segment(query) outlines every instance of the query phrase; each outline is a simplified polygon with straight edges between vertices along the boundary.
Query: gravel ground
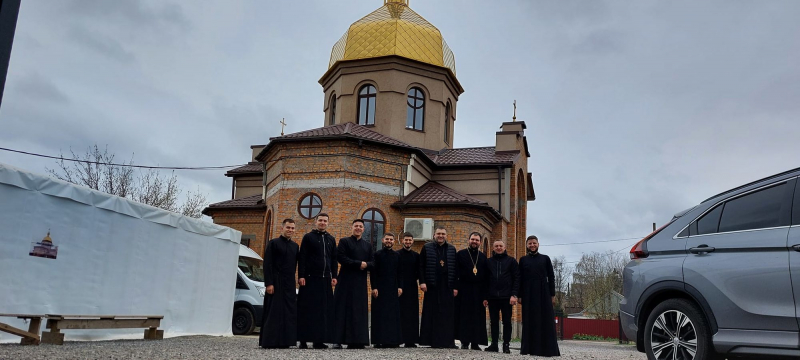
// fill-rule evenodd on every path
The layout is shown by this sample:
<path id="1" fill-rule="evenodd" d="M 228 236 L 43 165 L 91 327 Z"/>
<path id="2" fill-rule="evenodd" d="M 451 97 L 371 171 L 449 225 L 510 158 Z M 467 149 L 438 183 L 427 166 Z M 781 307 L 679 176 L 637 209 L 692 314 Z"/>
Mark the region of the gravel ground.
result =
<path id="1" fill-rule="evenodd" d="M 67 342 L 62 346 L 44 344 L 39 346 L 22 346 L 18 344 L 0 344 L 0 359 L 116 359 L 131 358 L 164 359 L 281 359 L 293 358 L 314 359 L 361 359 L 368 358 L 463 359 L 503 359 L 509 356 L 531 359 L 519 355 L 519 343 L 511 343 L 512 354 L 490 353 L 467 350 L 446 350 L 425 348 L 407 349 L 376 349 L 370 348 L 362 350 L 301 350 L 297 349 L 279 350 L 265 350 L 258 347 L 258 338 L 253 336 L 218 337 L 202 336 L 189 336 L 165 339 L 160 341 L 126 340 L 87 342 Z M 563 359 L 614 359 L 646 359 L 645 355 L 636 351 L 634 346 L 603 342 L 573 341 L 563 341 L 559 344 Z"/>

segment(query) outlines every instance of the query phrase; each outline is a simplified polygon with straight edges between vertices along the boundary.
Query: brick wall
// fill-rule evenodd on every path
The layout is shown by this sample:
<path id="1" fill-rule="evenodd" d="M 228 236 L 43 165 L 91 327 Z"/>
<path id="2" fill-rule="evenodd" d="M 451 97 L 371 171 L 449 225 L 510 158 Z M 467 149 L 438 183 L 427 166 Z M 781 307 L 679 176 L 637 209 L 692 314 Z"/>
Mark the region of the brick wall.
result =
<path id="1" fill-rule="evenodd" d="M 492 242 L 499 239 L 506 240 L 509 254 L 518 258 L 524 255 L 526 201 L 519 202 L 517 198 L 525 196 L 525 189 L 518 186 L 519 170 L 527 168 L 522 160 L 512 169 L 510 181 L 511 218 L 495 222 L 484 210 L 467 207 L 441 207 L 397 209 L 390 206 L 402 198 L 402 192 L 410 155 L 402 150 L 344 140 L 286 143 L 274 146 L 267 156 L 267 187 L 266 210 L 217 210 L 213 215 L 214 222 L 257 236 L 249 247 L 263 255 L 264 241 L 279 236 L 283 218 L 295 219 L 297 230 L 295 239 L 299 244 L 303 235 L 314 228 L 314 219 L 304 219 L 298 211 L 298 204 L 302 196 L 313 193 L 319 196 L 323 204 L 322 211 L 330 214 L 328 231 L 338 239 L 351 235 L 351 220 L 362 217 L 368 209 L 378 209 L 385 218 L 385 230 L 400 235 L 403 231 L 405 217 L 433 218 L 436 225 L 444 225 L 448 231 L 448 241 L 459 250 L 466 248 L 470 231 L 479 231 Z M 515 337 L 520 335 L 521 307 L 516 305 L 513 316 Z M 265 217 L 268 211 L 271 216 L 270 233 L 266 233 Z M 424 242 L 415 242 L 414 250 L 419 252 Z M 330 187 L 332 184 L 346 184 L 342 187 Z M 398 241 L 394 249 L 401 249 Z M 488 249 L 491 257 L 491 242 Z"/>

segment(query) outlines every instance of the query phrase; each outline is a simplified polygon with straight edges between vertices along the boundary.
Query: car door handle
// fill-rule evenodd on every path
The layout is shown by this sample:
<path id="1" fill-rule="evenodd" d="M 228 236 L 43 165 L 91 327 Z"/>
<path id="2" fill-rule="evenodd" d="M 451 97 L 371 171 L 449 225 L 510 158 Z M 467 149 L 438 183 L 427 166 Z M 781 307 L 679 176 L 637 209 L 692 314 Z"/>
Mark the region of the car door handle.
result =
<path id="1" fill-rule="evenodd" d="M 800 244 L 795 244 L 797 245 L 793 245 L 792 248 L 795 252 L 796 251 L 800 252 Z"/>
<path id="2" fill-rule="evenodd" d="M 696 247 L 690 248 L 689 251 L 694 254 L 708 253 L 716 251 L 714 247 L 710 247 L 707 245 L 703 244 Z"/>

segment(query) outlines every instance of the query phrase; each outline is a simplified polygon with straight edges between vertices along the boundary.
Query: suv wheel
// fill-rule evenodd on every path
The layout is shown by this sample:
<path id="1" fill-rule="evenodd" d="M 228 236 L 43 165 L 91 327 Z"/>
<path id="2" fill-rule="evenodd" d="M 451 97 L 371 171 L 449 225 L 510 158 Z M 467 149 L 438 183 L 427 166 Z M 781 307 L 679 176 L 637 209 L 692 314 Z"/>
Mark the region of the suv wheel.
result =
<path id="1" fill-rule="evenodd" d="M 708 324 L 699 309 L 691 302 L 681 299 L 671 299 L 658 304 L 650 314 L 646 324 L 644 338 L 645 351 L 649 360 L 661 360 L 670 359 L 691 360 L 696 359 L 703 360 L 708 359 L 712 355 L 710 337 Z"/>
<path id="2" fill-rule="evenodd" d="M 241 307 L 233 310 L 232 325 L 232 331 L 234 335 L 247 335 L 252 333 L 255 327 L 254 315 L 250 310 L 245 307 Z"/>

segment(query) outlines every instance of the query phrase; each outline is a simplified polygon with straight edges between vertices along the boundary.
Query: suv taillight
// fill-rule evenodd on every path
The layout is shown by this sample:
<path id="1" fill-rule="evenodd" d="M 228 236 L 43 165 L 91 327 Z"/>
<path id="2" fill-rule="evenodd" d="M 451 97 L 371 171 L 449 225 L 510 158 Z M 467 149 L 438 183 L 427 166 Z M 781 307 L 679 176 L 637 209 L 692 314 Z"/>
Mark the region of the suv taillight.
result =
<path id="1" fill-rule="evenodd" d="M 646 258 L 650 255 L 646 248 L 646 242 L 672 223 L 675 219 L 657 229 L 638 242 L 631 248 L 630 253 L 630 259 L 633 260 Z"/>
<path id="2" fill-rule="evenodd" d="M 630 253 L 630 259 L 633 260 L 640 259 L 648 257 L 649 253 L 645 249 L 644 245 L 645 241 L 649 238 L 646 238 L 648 237 L 644 238 L 638 242 L 631 248 Z"/>

